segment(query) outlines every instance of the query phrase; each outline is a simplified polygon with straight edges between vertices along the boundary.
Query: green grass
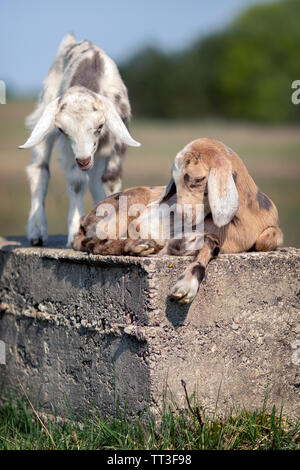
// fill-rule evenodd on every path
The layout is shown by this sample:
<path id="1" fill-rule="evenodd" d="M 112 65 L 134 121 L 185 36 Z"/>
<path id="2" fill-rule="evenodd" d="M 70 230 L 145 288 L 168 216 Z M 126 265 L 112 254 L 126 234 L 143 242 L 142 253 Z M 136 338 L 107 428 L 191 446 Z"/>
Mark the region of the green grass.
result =
<path id="1" fill-rule="evenodd" d="M 147 412 L 134 418 L 129 418 L 117 412 L 116 417 L 110 421 L 104 420 L 98 415 L 81 420 L 80 425 L 76 417 L 63 423 L 54 418 L 49 419 L 43 418 L 29 403 L 27 399 L 14 402 L 10 400 L 2 401 L 0 408 L 0 450 L 135 450 L 199 450 L 203 449 L 226 450 L 293 450 L 300 449 L 300 423 L 291 423 L 273 408 L 270 414 L 265 409 L 253 411 L 241 411 L 221 419 L 207 416 L 205 412 L 194 406 L 184 410 L 179 410 L 175 405 L 166 407 L 160 414 L 160 419 L 155 421 L 152 415 Z"/>

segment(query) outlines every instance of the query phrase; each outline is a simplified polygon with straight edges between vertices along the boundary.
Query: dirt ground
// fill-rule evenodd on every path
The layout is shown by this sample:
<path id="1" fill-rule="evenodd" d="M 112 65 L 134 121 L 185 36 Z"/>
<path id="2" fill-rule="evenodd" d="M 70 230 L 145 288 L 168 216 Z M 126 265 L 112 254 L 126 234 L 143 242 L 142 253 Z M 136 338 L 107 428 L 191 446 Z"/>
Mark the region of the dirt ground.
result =
<path id="1" fill-rule="evenodd" d="M 284 246 L 300 246 L 300 126 L 248 124 L 240 123 L 209 121 L 158 121 L 138 120 L 131 123 L 131 132 L 134 138 L 143 144 L 140 148 L 130 148 L 127 153 L 124 169 L 124 187 L 139 185 L 159 185 L 168 183 L 174 155 L 188 142 L 199 137 L 211 137 L 219 139 L 238 152 L 258 185 L 278 206 L 280 222 L 285 237 Z M 0 159 L 1 163 L 0 182 L 0 235 L 24 235 L 30 204 L 29 189 L 24 168 L 29 164 L 31 157 L 29 150 L 18 150 L 18 146 L 25 142 L 28 132 L 24 125 L 24 117 L 33 110 L 34 103 L 29 101 L 19 102 L 13 101 L 0 106 Z M 66 233 L 67 223 L 68 200 L 63 172 L 60 167 L 58 155 L 54 152 L 51 163 L 51 177 L 46 204 L 49 233 Z M 85 203 L 87 211 L 91 208 L 91 198 L 87 193 Z"/>

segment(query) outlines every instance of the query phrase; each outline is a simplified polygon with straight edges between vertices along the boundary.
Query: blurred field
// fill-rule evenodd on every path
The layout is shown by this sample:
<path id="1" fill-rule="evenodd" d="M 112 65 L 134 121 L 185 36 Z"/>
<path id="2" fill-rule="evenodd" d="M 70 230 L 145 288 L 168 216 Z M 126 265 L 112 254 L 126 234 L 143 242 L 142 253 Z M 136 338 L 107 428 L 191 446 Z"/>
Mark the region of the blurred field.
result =
<path id="1" fill-rule="evenodd" d="M 187 121 L 149 121 L 139 120 L 132 123 L 131 130 L 132 136 L 143 144 L 139 149 L 132 148 L 128 151 L 124 168 L 124 187 L 139 185 L 158 185 L 167 183 L 174 155 L 189 141 L 198 137 L 213 137 L 223 141 L 239 153 L 259 187 L 270 196 L 279 209 L 280 222 L 285 236 L 284 245 L 300 247 L 300 128 L 296 126 L 275 125 L 271 126 L 221 122 Z M 0 106 L 0 159 L 1 163 L 0 180 L 0 235 L 24 235 L 30 204 L 29 187 L 26 179 L 25 168 L 31 157 L 29 150 L 18 150 L 17 146 L 25 142 L 28 133 L 24 125 L 24 118 L 33 109 L 34 103 L 29 101 L 19 102 L 12 101 Z M 46 205 L 49 233 L 66 233 L 68 202 L 63 172 L 60 168 L 58 155 L 54 152 L 51 162 L 51 177 Z M 87 211 L 91 208 L 91 199 L 88 193 L 85 202 Z"/>

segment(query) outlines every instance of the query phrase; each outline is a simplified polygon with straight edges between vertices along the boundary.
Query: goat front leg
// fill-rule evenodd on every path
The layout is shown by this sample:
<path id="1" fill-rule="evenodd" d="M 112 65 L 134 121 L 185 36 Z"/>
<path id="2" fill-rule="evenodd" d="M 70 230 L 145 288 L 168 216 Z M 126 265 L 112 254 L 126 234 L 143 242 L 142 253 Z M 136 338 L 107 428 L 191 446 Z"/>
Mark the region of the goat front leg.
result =
<path id="1" fill-rule="evenodd" d="M 50 175 L 49 166 L 49 162 L 55 138 L 55 135 L 49 135 L 45 140 L 32 149 L 32 162 L 26 169 L 30 185 L 31 199 L 31 207 L 28 220 L 27 229 L 27 236 L 32 246 L 41 246 L 46 244 L 48 238 L 47 225 L 47 220 L 45 210 L 45 200 L 47 192 Z"/>
<path id="2" fill-rule="evenodd" d="M 122 145 L 116 145 L 114 152 L 111 156 L 106 159 L 106 166 L 105 170 L 102 175 L 102 182 L 106 196 L 114 194 L 121 191 L 122 187 L 122 168 L 126 147 Z"/>
<path id="3" fill-rule="evenodd" d="M 77 168 L 76 164 L 73 164 L 71 168 L 67 169 L 66 173 L 67 187 L 69 198 L 70 203 L 69 207 L 68 220 L 68 236 L 67 247 L 71 247 L 75 236 L 78 232 L 80 225 L 80 219 L 84 214 L 84 195 L 87 188 L 88 182 L 88 176 L 82 172 Z"/>
<path id="4" fill-rule="evenodd" d="M 139 239 L 137 240 L 127 239 L 124 245 L 124 254 L 136 256 L 146 256 L 153 255 L 159 253 L 163 249 L 164 243 L 160 241 L 151 239 Z"/>
<path id="5" fill-rule="evenodd" d="M 193 261 L 179 278 L 171 290 L 170 296 L 179 303 L 184 305 L 193 301 L 198 291 L 201 282 L 205 275 L 206 266 L 212 258 L 218 255 L 220 248 L 219 238 L 211 234 L 205 234 L 202 248 L 201 248 Z"/>
<path id="6" fill-rule="evenodd" d="M 106 168 L 107 163 L 107 159 L 99 157 L 95 158 L 94 165 L 89 174 L 89 186 L 93 201 L 94 207 L 107 196 L 103 185 L 102 178 Z"/>

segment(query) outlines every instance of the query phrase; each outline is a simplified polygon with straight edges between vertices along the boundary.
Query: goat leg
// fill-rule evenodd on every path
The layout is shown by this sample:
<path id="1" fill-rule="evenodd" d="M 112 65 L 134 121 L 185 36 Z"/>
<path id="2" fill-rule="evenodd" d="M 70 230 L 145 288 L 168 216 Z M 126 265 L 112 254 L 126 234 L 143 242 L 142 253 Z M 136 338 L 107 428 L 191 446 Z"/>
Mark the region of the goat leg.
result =
<path id="1" fill-rule="evenodd" d="M 220 244 L 218 237 L 211 234 L 205 234 L 202 248 L 201 248 L 193 261 L 179 278 L 171 290 L 170 296 L 179 303 L 184 305 L 192 302 L 198 292 L 199 286 L 205 275 L 205 269 L 211 259 L 219 254 Z"/>

